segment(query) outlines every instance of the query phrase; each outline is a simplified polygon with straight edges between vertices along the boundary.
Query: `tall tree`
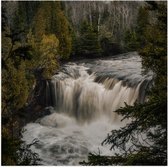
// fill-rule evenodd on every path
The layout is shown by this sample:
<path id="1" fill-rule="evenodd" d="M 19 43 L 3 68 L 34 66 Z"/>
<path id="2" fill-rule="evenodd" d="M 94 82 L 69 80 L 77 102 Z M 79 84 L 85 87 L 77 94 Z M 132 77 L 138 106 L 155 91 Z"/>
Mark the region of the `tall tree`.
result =
<path id="1" fill-rule="evenodd" d="M 34 19 L 34 29 L 35 37 L 40 40 L 41 40 L 42 36 L 44 35 L 51 34 L 55 34 L 59 41 L 59 47 L 58 54 L 60 54 L 60 58 L 67 59 L 69 56 L 71 52 L 71 35 L 70 33 L 68 20 L 66 18 L 61 8 L 60 2 L 41 2 L 41 3 L 37 12 Z"/>
<path id="2" fill-rule="evenodd" d="M 84 21 L 81 25 L 80 33 L 81 35 L 79 39 L 78 51 L 76 52 L 80 55 L 82 55 L 90 57 L 99 56 L 101 55 L 102 51 L 98 37 L 98 35 L 97 30 L 96 30 L 88 23 L 86 22 L 88 21 Z"/>
<path id="3" fill-rule="evenodd" d="M 29 90 L 29 80 L 26 74 L 26 66 L 27 56 L 30 51 L 27 47 L 22 47 L 21 44 L 14 34 L 11 34 L 10 28 L 5 23 L 2 33 L 2 165 L 22 165 L 35 164 L 38 159 L 38 156 L 30 150 L 20 138 L 18 123 L 16 119 L 16 113 L 20 110 L 25 106 L 27 99 Z"/>
<path id="4" fill-rule="evenodd" d="M 148 9 L 144 7 L 140 7 L 138 13 L 137 21 L 136 32 L 138 40 L 140 46 L 138 47 L 143 48 L 146 43 L 146 38 L 144 32 L 145 34 L 146 29 L 149 25 L 149 20 L 150 22 L 149 15 L 149 11 Z"/>

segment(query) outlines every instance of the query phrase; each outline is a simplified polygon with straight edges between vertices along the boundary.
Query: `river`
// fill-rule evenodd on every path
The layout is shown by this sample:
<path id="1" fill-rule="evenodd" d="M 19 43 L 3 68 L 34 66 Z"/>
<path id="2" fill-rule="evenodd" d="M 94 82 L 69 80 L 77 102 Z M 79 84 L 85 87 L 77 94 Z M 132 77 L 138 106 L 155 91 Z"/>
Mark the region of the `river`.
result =
<path id="1" fill-rule="evenodd" d="M 40 141 L 31 148 L 31 149 L 39 154 L 43 165 L 78 165 L 79 161 L 87 160 L 87 156 L 89 152 L 99 153 L 102 155 L 113 155 L 115 151 L 110 151 L 110 145 L 102 146 L 101 143 L 112 129 L 117 129 L 123 126 L 131 120 L 126 120 L 121 122 L 122 117 L 113 112 L 120 107 L 124 107 L 126 102 L 129 105 L 134 105 L 135 102 L 142 103 L 146 100 L 146 91 L 152 83 L 152 73 L 150 73 L 143 75 L 144 71 L 141 64 L 141 59 L 137 52 L 129 52 L 129 53 L 118 55 L 111 57 L 99 59 L 82 60 L 77 62 L 70 62 L 64 65 L 57 74 L 53 76 L 51 82 L 47 83 L 46 91 L 52 102 L 52 106 L 47 106 L 50 108 L 51 114 L 40 119 L 39 119 L 34 123 L 27 124 L 23 129 L 27 130 L 23 132 L 23 139 L 27 144 L 32 142 L 32 140 L 36 138 Z"/>

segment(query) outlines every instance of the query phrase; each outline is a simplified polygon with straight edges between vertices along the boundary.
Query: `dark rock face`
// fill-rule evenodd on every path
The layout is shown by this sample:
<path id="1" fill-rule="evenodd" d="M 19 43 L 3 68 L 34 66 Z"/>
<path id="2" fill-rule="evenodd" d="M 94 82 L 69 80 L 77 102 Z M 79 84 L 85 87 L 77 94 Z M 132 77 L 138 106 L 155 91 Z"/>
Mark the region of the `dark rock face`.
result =
<path id="1" fill-rule="evenodd" d="M 25 125 L 31 122 L 35 122 L 38 119 L 51 114 L 49 109 L 43 107 L 43 106 L 35 104 L 31 104 L 25 108 L 22 111 L 18 111 L 18 112 L 14 114 L 14 118 L 13 118 L 17 123 L 17 124 L 14 128 L 13 126 L 13 131 L 16 133 L 13 135 L 17 136 L 20 136 L 23 128 Z"/>
<path id="2" fill-rule="evenodd" d="M 23 111 L 18 111 L 15 115 L 16 119 L 17 119 L 19 124 L 19 128 L 22 129 L 22 127 L 26 125 L 27 123 L 34 122 L 38 119 L 50 114 L 51 114 L 50 110 L 49 110 L 48 106 L 52 106 L 52 100 L 50 92 L 51 92 L 50 89 L 49 83 L 50 85 L 50 80 L 38 80 L 36 83 L 36 85 L 33 90 L 32 90 L 30 94 L 27 102 L 27 106 L 23 109 L 21 110 Z"/>
<path id="3" fill-rule="evenodd" d="M 31 103 L 35 104 L 33 103 L 35 103 L 43 107 L 52 106 L 52 99 L 50 91 L 51 92 L 50 80 L 40 80 L 38 81 L 37 81 L 36 85 L 31 96 L 32 96 L 31 99 Z"/>
<path id="4" fill-rule="evenodd" d="M 43 117 L 47 115 L 50 115 L 51 113 L 49 109 L 50 108 L 45 108 L 44 106 L 36 104 L 30 104 L 30 105 L 23 109 L 23 111 L 19 112 L 15 115 L 15 118 L 19 124 L 18 126 L 20 130 L 24 127 L 27 123 L 34 122 L 38 119 Z"/>

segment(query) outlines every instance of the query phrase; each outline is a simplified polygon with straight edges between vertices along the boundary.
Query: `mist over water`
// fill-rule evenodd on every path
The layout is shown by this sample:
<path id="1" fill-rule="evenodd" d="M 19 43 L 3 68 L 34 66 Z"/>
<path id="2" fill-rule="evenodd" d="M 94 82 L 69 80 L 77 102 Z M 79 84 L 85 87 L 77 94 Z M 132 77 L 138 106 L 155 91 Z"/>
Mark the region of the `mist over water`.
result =
<path id="1" fill-rule="evenodd" d="M 129 53 L 115 56 L 104 59 L 96 59 L 79 61 L 65 64 L 62 68 L 59 73 L 53 76 L 51 82 L 47 82 L 46 90 L 47 94 L 47 100 L 51 100 L 53 105 L 50 107 L 52 114 L 37 120 L 36 123 L 30 123 L 25 126 L 26 131 L 23 134 L 23 138 L 28 144 L 36 137 L 40 142 L 31 148 L 36 152 L 39 153 L 40 157 L 43 161 L 43 165 L 78 165 L 79 161 L 87 160 L 87 156 L 89 152 L 100 152 L 101 155 L 111 155 L 115 153 L 109 150 L 111 146 L 101 146 L 101 142 L 105 139 L 108 133 L 113 129 L 117 129 L 126 124 L 130 120 L 120 121 L 122 118 L 114 112 L 117 109 L 125 106 L 125 102 L 129 105 L 134 105 L 134 102 L 143 103 L 145 99 L 145 93 L 152 81 L 152 74 L 150 73 L 142 75 L 143 72 L 140 58 L 136 52 L 131 52 Z"/>

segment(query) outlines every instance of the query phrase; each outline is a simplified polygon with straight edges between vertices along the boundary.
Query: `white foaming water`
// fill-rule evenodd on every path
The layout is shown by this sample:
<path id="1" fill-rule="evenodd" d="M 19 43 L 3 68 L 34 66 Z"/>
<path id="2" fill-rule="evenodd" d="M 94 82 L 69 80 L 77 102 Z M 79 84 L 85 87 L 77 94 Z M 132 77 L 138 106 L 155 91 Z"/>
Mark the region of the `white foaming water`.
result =
<path id="1" fill-rule="evenodd" d="M 101 146 L 101 143 L 112 129 L 117 129 L 122 126 L 117 124 L 118 123 L 112 124 L 105 117 L 101 117 L 101 119 L 94 121 L 89 124 L 85 124 L 79 125 L 73 118 L 69 119 L 66 115 L 54 113 L 49 116 L 43 117 L 39 123 L 31 123 L 25 126 L 26 130 L 23 135 L 23 139 L 28 143 L 32 143 L 32 139 L 37 139 L 40 141 L 32 147 L 32 150 L 38 153 L 43 161 L 42 162 L 43 165 L 78 165 L 79 161 L 87 160 L 87 156 L 89 152 L 99 152 L 104 155 L 111 155 L 114 153 L 109 150 L 109 146 Z"/>
<path id="2" fill-rule="evenodd" d="M 150 83 L 152 78 L 151 73 L 142 77 L 141 61 L 137 53 L 133 52 L 128 54 L 124 54 L 117 57 L 99 60 L 91 60 L 75 63 L 67 63 L 57 75 L 53 76 L 52 81 L 46 84 L 46 92 L 50 91 L 52 101 L 54 109 L 52 109 L 52 114 L 39 119 L 34 123 L 27 124 L 25 127 L 26 130 L 23 134 L 23 139 L 28 143 L 32 142 L 33 139 L 37 138 L 40 142 L 31 148 L 39 154 L 43 165 L 77 165 L 81 161 L 86 160 L 89 152 L 99 152 L 103 155 L 111 155 L 115 152 L 110 151 L 108 146 L 101 146 L 101 142 L 105 139 L 108 133 L 113 129 L 117 129 L 126 124 L 128 120 L 121 122 L 121 116 L 118 116 L 114 111 L 120 107 L 124 107 L 126 102 L 129 105 L 134 105 L 135 102 L 143 103 L 145 99 L 145 93 L 147 88 Z"/>

